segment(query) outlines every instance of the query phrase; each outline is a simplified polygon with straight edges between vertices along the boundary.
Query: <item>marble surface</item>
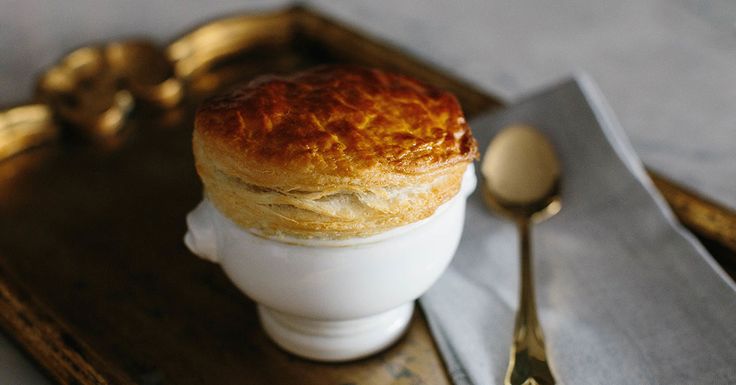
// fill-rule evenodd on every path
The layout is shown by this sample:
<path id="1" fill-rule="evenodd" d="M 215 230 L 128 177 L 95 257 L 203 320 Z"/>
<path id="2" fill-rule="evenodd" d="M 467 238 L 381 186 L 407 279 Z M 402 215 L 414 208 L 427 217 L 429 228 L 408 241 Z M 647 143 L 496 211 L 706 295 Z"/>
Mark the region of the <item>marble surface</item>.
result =
<path id="1" fill-rule="evenodd" d="M 563 0 L 552 2 L 537 0 L 468 0 L 461 2 L 419 1 L 339 1 L 318 0 L 305 2 L 450 71 L 509 101 L 580 70 L 589 73 L 599 84 L 644 162 L 654 169 L 731 207 L 736 208 L 736 95 L 736 2 L 729 0 L 623 0 L 615 2 L 600 0 Z M 81 0 L 64 1 L 0 0 L 0 105 L 23 102 L 30 97 L 35 74 L 69 50 L 89 42 L 129 36 L 151 36 L 163 42 L 203 20 L 238 11 L 279 7 L 288 1 L 222 1 L 166 0 L 154 2 L 139 0 L 125 2 Z M 13 384 L 41 384 L 47 381 L 0 335 L 0 380 Z"/>

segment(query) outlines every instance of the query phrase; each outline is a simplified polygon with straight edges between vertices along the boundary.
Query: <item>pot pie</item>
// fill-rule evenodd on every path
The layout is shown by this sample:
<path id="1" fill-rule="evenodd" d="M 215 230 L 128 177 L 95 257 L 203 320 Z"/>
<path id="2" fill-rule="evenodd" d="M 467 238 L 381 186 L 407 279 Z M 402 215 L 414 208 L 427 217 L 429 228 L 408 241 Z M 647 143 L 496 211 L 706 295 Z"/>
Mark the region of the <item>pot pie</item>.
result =
<path id="1" fill-rule="evenodd" d="M 196 113 L 193 141 L 196 169 L 203 183 L 205 195 L 221 213 L 241 227 L 264 236 L 337 239 L 370 236 L 419 221 L 432 215 L 437 208 L 457 194 L 468 165 L 478 156 L 477 146 L 457 99 L 451 94 L 406 76 L 370 68 L 331 65 L 318 67 L 286 76 L 264 76 L 202 104 Z"/>

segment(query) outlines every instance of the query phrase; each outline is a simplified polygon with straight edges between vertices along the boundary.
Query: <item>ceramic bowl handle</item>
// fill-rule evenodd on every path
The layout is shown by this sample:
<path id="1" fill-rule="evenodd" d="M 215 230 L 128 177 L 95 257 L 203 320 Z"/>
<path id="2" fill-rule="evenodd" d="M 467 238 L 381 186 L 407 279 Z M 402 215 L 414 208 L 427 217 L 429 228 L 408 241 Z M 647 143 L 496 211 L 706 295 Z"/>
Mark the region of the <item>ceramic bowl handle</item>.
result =
<path id="1" fill-rule="evenodd" d="M 219 259 L 217 253 L 217 244 L 213 219 L 210 214 L 212 209 L 207 207 L 212 204 L 208 200 L 203 200 L 197 207 L 188 214 L 186 219 L 188 230 L 184 238 L 185 244 L 193 253 L 202 258 L 219 264 Z"/>

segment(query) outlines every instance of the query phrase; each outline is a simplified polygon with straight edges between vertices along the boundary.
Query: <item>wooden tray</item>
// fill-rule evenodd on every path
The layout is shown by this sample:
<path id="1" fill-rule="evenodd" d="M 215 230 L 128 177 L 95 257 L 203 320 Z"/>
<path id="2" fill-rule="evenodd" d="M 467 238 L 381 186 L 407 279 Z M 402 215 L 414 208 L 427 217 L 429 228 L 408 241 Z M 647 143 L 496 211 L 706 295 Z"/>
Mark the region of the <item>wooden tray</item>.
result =
<path id="1" fill-rule="evenodd" d="M 39 79 L 38 103 L 0 112 L 0 159 L 0 204 L 0 326 L 60 384 L 445 384 L 449 382 L 421 312 L 415 316 L 407 336 L 388 351 L 361 361 L 345 364 L 319 364 L 293 357 L 272 345 L 259 327 L 253 304 L 231 285 L 218 267 L 192 256 L 183 245 L 184 215 L 200 200 L 201 188 L 193 169 L 190 142 L 193 108 L 202 98 L 231 84 L 267 72 L 288 72 L 325 62 L 351 62 L 388 68 L 415 76 L 456 93 L 469 117 L 500 105 L 499 101 L 438 70 L 307 9 L 297 7 L 274 13 L 245 15 L 211 22 L 178 38 L 162 50 L 148 42 L 113 42 L 74 51 Z M 736 214 L 684 190 L 657 175 L 654 180 L 683 222 L 701 236 L 733 275 L 736 245 Z M 134 102 L 138 107 L 128 116 Z"/>

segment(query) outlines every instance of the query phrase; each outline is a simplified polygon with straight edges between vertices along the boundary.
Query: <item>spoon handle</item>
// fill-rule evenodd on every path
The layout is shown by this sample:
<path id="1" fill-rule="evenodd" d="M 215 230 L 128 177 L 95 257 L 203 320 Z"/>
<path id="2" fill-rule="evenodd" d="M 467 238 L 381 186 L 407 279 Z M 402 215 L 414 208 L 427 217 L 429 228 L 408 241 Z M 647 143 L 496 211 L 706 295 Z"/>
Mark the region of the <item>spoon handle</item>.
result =
<path id="1" fill-rule="evenodd" d="M 508 385 L 548 385 L 555 384 L 548 362 L 545 350 L 544 337 L 538 319 L 536 310 L 531 255 L 530 232 L 530 222 L 528 218 L 519 219 L 517 223 L 520 241 L 520 300 L 519 307 L 516 317 L 513 342 L 510 353 L 510 359 L 504 383 Z"/>

